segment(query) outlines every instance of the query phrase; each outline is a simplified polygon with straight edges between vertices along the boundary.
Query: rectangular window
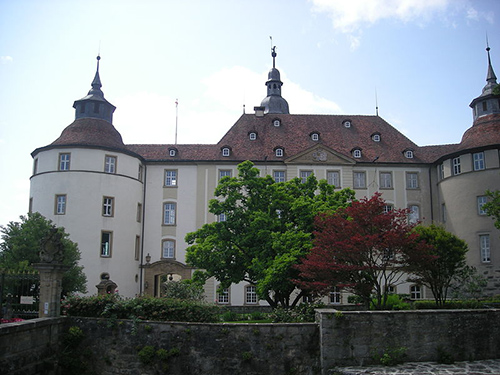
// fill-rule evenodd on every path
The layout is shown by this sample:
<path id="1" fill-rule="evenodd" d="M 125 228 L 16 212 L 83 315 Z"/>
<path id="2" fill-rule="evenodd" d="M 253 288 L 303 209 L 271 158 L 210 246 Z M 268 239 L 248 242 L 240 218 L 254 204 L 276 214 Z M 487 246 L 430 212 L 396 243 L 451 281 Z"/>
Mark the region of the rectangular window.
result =
<path id="1" fill-rule="evenodd" d="M 257 302 L 257 300 L 256 287 L 251 285 L 249 286 L 247 286 L 245 290 L 246 297 L 245 302 L 248 304 L 256 304 Z"/>
<path id="2" fill-rule="evenodd" d="M 108 173 L 112 173 L 112 174 L 116 173 L 116 157 L 107 155 L 106 157 L 105 155 L 105 161 L 104 172 Z"/>
<path id="3" fill-rule="evenodd" d="M 142 222 L 142 204 L 140 203 L 138 203 L 137 206 L 136 221 L 138 222 Z"/>
<path id="4" fill-rule="evenodd" d="M 102 216 L 112 217 L 114 214 L 114 198 L 110 197 L 103 197 L 102 214 Z"/>
<path id="5" fill-rule="evenodd" d="M 380 172 L 380 176 L 379 174 L 380 180 L 380 188 L 383 189 L 388 189 L 392 188 L 392 173 L 390 172 Z"/>
<path id="6" fill-rule="evenodd" d="M 101 257 L 111 257 L 112 241 L 112 232 L 104 231 L 101 234 L 101 254 L 100 252 Z"/>
<path id="7" fill-rule="evenodd" d="M 366 188 L 366 172 L 354 172 L 353 175 L 353 187 L 358 189 L 362 189 Z"/>
<path id="8" fill-rule="evenodd" d="M 173 186 L 177 186 L 177 171 L 175 170 L 165 170 L 165 175 L 164 186 L 168 186 L 172 187 Z"/>
<path id="9" fill-rule="evenodd" d="M 485 163 L 484 156 L 484 152 L 478 152 L 480 153 L 475 153 L 473 154 L 474 168 L 475 171 L 485 169 Z"/>
<path id="10" fill-rule="evenodd" d="M 388 213 L 392 211 L 393 210 L 393 206 L 389 204 L 383 206 L 383 211 L 384 213 Z"/>
<path id="11" fill-rule="evenodd" d="M 138 179 L 139 181 L 143 181 L 143 166 L 141 165 L 139 165 L 138 172 Z"/>
<path id="12" fill-rule="evenodd" d="M 486 213 L 484 209 L 483 208 L 484 204 L 488 203 L 487 202 L 487 197 L 485 196 L 481 196 L 477 197 L 477 204 L 478 214 L 481 215 L 486 215 Z"/>
<path id="13" fill-rule="evenodd" d="M 219 180 L 223 178 L 224 177 L 229 176 L 227 177 L 232 177 L 232 171 L 230 170 L 219 170 Z"/>
<path id="14" fill-rule="evenodd" d="M 59 170 L 62 171 L 66 171 L 70 169 L 70 162 L 71 156 L 70 158 L 70 153 L 60 153 L 59 156 Z"/>
<path id="15" fill-rule="evenodd" d="M 222 304 L 228 304 L 229 302 L 229 293 L 228 289 L 223 289 L 223 290 L 217 293 L 217 303 Z"/>
<path id="16" fill-rule="evenodd" d="M 422 298 L 422 291 L 420 286 L 418 285 L 412 285 L 410 288 L 410 298 L 414 300 L 417 300 Z"/>
<path id="17" fill-rule="evenodd" d="M 407 172 L 406 175 L 406 185 L 407 189 L 418 189 L 419 187 L 419 174 L 414 172 Z"/>
<path id="18" fill-rule="evenodd" d="M 410 205 L 409 207 L 409 211 L 408 220 L 410 224 L 414 224 L 418 222 L 420 219 L 419 205 Z"/>
<path id="19" fill-rule="evenodd" d="M 140 251 L 141 237 L 138 235 L 137 234 L 135 241 L 134 258 L 136 261 L 139 260 L 140 256 Z"/>
<path id="20" fill-rule="evenodd" d="M 164 206 L 164 222 L 163 220 L 164 225 L 175 225 L 176 219 L 176 204 L 174 203 L 165 203 Z"/>
<path id="21" fill-rule="evenodd" d="M 490 239 L 490 236 L 487 234 L 479 236 L 480 248 L 481 262 L 484 263 L 490 263 L 491 261 Z"/>
<path id="22" fill-rule="evenodd" d="M 439 180 L 445 179 L 444 178 L 444 163 L 443 163 L 438 166 Z"/>
<path id="23" fill-rule="evenodd" d="M 453 166 L 453 174 L 456 175 L 460 174 L 461 172 L 461 168 L 460 157 L 456 157 L 458 158 L 453 158 L 453 162 L 452 160 Z"/>
<path id="24" fill-rule="evenodd" d="M 33 162 L 33 174 L 36 174 L 38 170 L 38 158 L 35 158 Z"/>
<path id="25" fill-rule="evenodd" d="M 446 223 L 447 219 L 447 213 L 445 204 L 442 204 L 441 207 L 441 218 L 443 223 Z"/>
<path id="26" fill-rule="evenodd" d="M 328 171 L 327 174 L 327 180 L 328 184 L 332 185 L 336 188 L 340 188 L 341 187 L 340 178 L 340 172 L 338 171 Z"/>
<path id="27" fill-rule="evenodd" d="M 227 218 L 225 213 L 222 213 L 217 216 L 218 222 L 225 222 Z"/>
<path id="28" fill-rule="evenodd" d="M 332 304 L 341 304 L 341 292 L 340 288 L 336 287 L 335 286 L 333 290 L 329 295 L 329 303 Z"/>
<path id="29" fill-rule="evenodd" d="M 308 177 L 312 175 L 314 173 L 311 171 L 300 171 L 300 177 L 302 181 L 302 183 L 304 183 L 306 182 Z"/>
<path id="30" fill-rule="evenodd" d="M 164 240 L 162 244 L 162 258 L 174 259 L 175 257 L 175 241 L 171 240 Z"/>
<path id="31" fill-rule="evenodd" d="M 286 180 L 285 171 L 274 171 L 273 173 L 273 177 L 276 183 L 283 182 L 287 181 Z"/>
<path id="32" fill-rule="evenodd" d="M 55 214 L 58 215 L 64 215 L 66 212 L 66 195 L 56 195 L 55 204 Z"/>

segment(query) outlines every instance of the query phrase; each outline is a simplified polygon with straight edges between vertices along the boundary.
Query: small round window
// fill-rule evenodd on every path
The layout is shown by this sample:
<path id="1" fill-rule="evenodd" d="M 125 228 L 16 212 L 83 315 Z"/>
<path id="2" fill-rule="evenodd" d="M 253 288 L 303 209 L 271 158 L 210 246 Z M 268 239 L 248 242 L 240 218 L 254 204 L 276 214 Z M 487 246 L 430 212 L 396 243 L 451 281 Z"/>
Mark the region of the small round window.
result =
<path id="1" fill-rule="evenodd" d="M 347 120 L 345 122 L 344 120 L 344 125 L 346 128 L 350 128 L 351 126 L 351 121 Z"/>
<path id="2" fill-rule="evenodd" d="M 257 138 L 257 134 L 255 132 L 251 132 L 250 134 L 249 132 L 249 139 L 252 140 L 256 140 Z"/>
<path id="3" fill-rule="evenodd" d="M 170 149 L 169 152 L 169 154 L 171 157 L 176 156 L 176 150 L 174 149 Z"/>
<path id="4" fill-rule="evenodd" d="M 275 119 L 273 122 L 273 124 L 275 127 L 279 127 L 281 125 L 281 121 L 279 119 Z"/>
<path id="5" fill-rule="evenodd" d="M 380 142 L 381 140 L 381 136 L 379 134 L 376 134 L 372 135 L 372 140 L 375 142 Z"/>
<path id="6" fill-rule="evenodd" d="M 311 139 L 314 141 L 319 141 L 319 134 L 317 133 L 312 133 L 311 135 Z"/>

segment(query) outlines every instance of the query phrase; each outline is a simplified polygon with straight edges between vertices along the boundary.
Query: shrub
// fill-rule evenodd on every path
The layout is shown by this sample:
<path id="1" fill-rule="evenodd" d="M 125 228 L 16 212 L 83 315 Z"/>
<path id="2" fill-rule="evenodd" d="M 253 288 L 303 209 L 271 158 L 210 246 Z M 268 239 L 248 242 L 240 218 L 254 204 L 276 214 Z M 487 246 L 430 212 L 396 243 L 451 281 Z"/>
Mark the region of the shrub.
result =
<path id="1" fill-rule="evenodd" d="M 71 297 L 66 299 L 63 303 L 64 313 L 71 316 L 96 317 L 100 317 L 116 319 L 134 319 L 164 321 L 205 322 L 217 322 L 220 309 L 214 305 L 202 302 L 163 298 L 142 297 L 129 299 L 123 299 L 115 294 L 111 295 L 84 297 Z"/>
<path id="2" fill-rule="evenodd" d="M 239 315 L 236 313 L 230 310 L 226 311 L 221 315 L 221 320 L 227 322 L 231 322 L 235 321 L 240 320 Z"/>
<path id="3" fill-rule="evenodd" d="M 406 356 L 407 347 L 398 347 L 396 348 L 387 348 L 381 356 L 378 355 L 374 355 L 373 358 L 378 361 L 385 366 L 393 366 L 404 362 L 404 359 Z"/>
<path id="4" fill-rule="evenodd" d="M 394 294 L 390 294 L 387 296 L 387 300 L 385 306 L 385 310 L 410 310 L 412 305 L 404 301 L 401 297 L 401 296 Z M 370 308 L 371 310 L 375 309 L 376 302 L 375 299 L 373 299 Z"/>
<path id="5" fill-rule="evenodd" d="M 293 308 L 287 308 L 279 307 L 274 309 L 270 316 L 274 323 L 282 322 L 315 322 L 315 309 L 324 307 L 325 305 L 321 303 L 312 304 L 308 303 L 303 303 Z"/>

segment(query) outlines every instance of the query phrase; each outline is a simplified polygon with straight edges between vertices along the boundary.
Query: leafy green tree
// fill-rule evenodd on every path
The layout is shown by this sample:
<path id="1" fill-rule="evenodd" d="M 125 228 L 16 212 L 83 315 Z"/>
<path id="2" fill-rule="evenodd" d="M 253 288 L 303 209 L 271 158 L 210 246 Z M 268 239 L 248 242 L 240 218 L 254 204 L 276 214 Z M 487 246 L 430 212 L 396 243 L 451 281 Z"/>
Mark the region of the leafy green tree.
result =
<path id="1" fill-rule="evenodd" d="M 444 305 L 446 301 L 449 289 L 455 278 L 459 277 L 466 266 L 466 255 L 468 247 L 465 241 L 448 232 L 442 227 L 433 224 L 429 226 L 419 226 L 415 228 L 415 232 L 419 235 L 419 240 L 427 244 L 425 253 L 415 254 L 415 256 L 410 258 L 410 265 L 408 270 L 412 274 L 409 279 L 410 281 L 417 282 L 430 288 L 434 296 L 436 304 L 440 306 Z"/>
<path id="2" fill-rule="evenodd" d="M 39 256 L 41 240 L 47 237 L 55 226 L 52 222 L 38 213 L 29 213 L 28 216 L 20 216 L 21 222 L 10 222 L 5 226 L 1 226 L 0 229 L 2 242 L 0 244 L 0 269 L 16 272 L 34 271 L 32 264 L 40 262 Z M 63 276 L 62 284 L 63 290 L 62 294 L 66 295 L 73 292 L 86 292 L 86 277 L 83 271 L 83 267 L 78 265 L 80 258 L 80 253 L 76 244 L 69 239 L 69 234 L 65 233 L 64 228 L 56 228 L 61 234 L 64 250 L 64 257 L 63 264 L 71 267 Z"/>
<path id="3" fill-rule="evenodd" d="M 239 173 L 237 177 L 226 177 L 221 180 L 214 193 L 216 198 L 209 201 L 209 212 L 226 219 L 203 225 L 199 230 L 186 235 L 186 241 L 191 245 L 187 250 L 186 259 L 192 266 L 204 269 L 208 277 L 215 277 L 221 284 L 221 288 L 227 288 L 233 283 L 244 281 L 256 286 L 257 295 L 266 301 L 273 307 L 280 305 L 286 307 L 295 306 L 305 292 L 300 292 L 291 300 L 296 287 L 293 280 L 298 278 L 298 271 L 294 266 L 310 251 L 314 217 L 319 213 L 348 205 L 354 198 L 354 191 L 346 189 L 337 192 L 324 180 L 319 182 L 313 175 L 304 182 L 298 178 L 285 182 L 276 183 L 271 176 L 259 177 L 259 171 L 251 162 L 245 161 L 238 166 Z"/>
<path id="4" fill-rule="evenodd" d="M 487 190 L 486 195 L 491 199 L 487 203 L 483 205 L 483 208 L 487 214 L 488 215 L 492 217 L 495 221 L 495 227 L 499 229 L 500 229 L 500 190 L 492 191 Z"/>

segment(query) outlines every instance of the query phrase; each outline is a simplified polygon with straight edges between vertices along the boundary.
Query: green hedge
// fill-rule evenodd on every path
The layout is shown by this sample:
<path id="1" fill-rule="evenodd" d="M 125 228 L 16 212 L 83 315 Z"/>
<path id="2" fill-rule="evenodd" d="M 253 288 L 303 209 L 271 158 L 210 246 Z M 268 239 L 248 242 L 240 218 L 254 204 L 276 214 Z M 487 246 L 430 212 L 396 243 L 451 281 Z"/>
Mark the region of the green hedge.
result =
<path id="1" fill-rule="evenodd" d="M 201 302 L 166 298 L 161 298 L 143 297 L 128 299 L 124 299 L 115 294 L 104 295 L 84 297 L 72 296 L 65 299 L 62 303 L 62 310 L 64 315 L 72 316 L 91 317 L 99 317 L 121 319 L 133 319 L 163 321 L 204 322 L 217 322 L 221 310 L 218 306 Z"/>
<path id="2" fill-rule="evenodd" d="M 500 298 L 493 298 L 495 299 L 483 300 L 456 300 L 448 301 L 442 306 L 437 306 L 434 300 L 416 301 L 413 302 L 414 309 L 422 310 L 425 309 L 475 309 L 496 308 L 500 308 Z"/>

